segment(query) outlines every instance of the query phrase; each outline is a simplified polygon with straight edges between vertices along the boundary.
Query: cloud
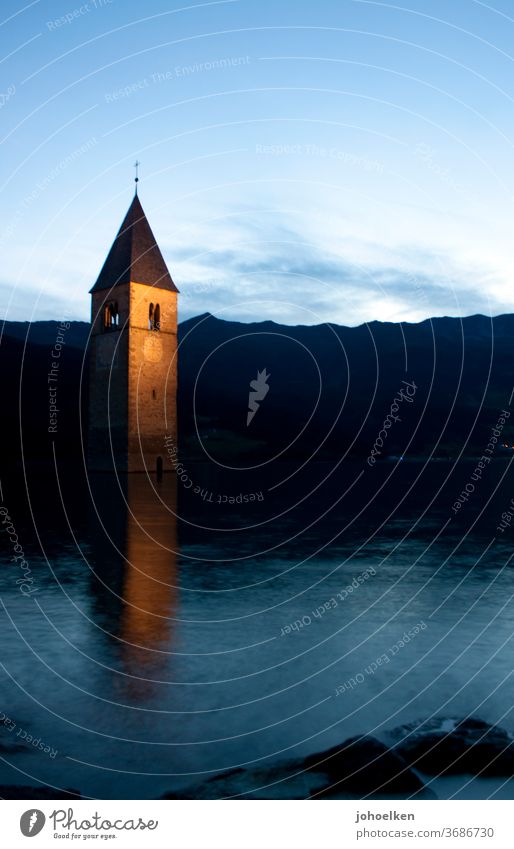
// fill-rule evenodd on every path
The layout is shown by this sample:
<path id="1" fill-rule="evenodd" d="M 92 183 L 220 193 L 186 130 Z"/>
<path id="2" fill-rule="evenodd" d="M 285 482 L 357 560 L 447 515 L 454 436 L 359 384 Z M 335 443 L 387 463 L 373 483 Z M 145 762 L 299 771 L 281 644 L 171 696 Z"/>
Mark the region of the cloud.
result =
<path id="1" fill-rule="evenodd" d="M 49 320 L 65 319 L 70 320 L 89 320 L 89 311 L 85 312 L 82 304 L 71 301 L 69 294 L 63 286 L 62 295 L 39 288 L 19 284 L 15 285 L 6 281 L 0 281 L 0 315 L 2 319 L 22 321 Z M 88 302 L 87 290 L 83 301 Z"/>
<path id="2" fill-rule="evenodd" d="M 416 321 L 439 315 L 495 314 L 509 311 L 509 304 L 487 294 L 491 289 L 486 283 L 488 271 L 461 267 L 445 255 L 412 249 L 392 250 L 364 242 L 329 246 L 307 241 L 300 232 L 272 218 L 264 229 L 261 220 L 246 219 L 235 226 L 228 240 L 226 234 L 204 232 L 200 244 L 183 245 L 180 251 L 169 250 L 175 261 L 175 278 L 181 281 L 181 316 L 185 318 L 208 311 L 221 317 L 254 321 L 272 319 L 289 324 L 312 324 L 324 321 L 353 325 L 373 320 Z M 381 254 L 385 261 L 381 264 L 376 261 Z M 216 245 L 205 251 L 205 244 Z M 351 253 L 359 260 L 351 260 Z"/>
<path id="3" fill-rule="evenodd" d="M 207 312 L 229 319 L 247 321 L 273 320 L 286 324 L 316 324 L 329 321 L 350 326 L 374 320 L 393 321 L 417 321 L 441 315 L 497 314 L 511 311 L 510 289 L 502 287 L 491 270 L 460 264 L 445 253 L 406 247 L 392 247 L 346 235 L 349 229 L 332 217 L 325 228 L 319 216 L 310 220 L 290 212 L 240 208 L 193 227 L 174 232 L 174 244 L 161 244 L 163 253 L 181 293 L 179 303 L 181 320 Z M 89 318 L 89 296 L 83 273 L 72 275 L 64 260 L 52 275 L 41 272 L 44 281 L 41 291 L 27 282 L 11 286 L 7 280 L 0 281 L 0 307 L 4 316 L 11 319 Z"/>

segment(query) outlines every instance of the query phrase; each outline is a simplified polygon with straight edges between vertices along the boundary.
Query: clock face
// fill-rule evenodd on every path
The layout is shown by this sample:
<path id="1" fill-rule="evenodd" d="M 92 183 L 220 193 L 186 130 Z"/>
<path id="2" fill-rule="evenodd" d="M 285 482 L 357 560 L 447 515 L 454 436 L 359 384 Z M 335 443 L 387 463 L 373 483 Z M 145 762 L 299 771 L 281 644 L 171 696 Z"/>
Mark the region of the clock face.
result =
<path id="1" fill-rule="evenodd" d="M 144 358 L 146 362 L 156 363 L 160 361 L 162 357 L 162 344 L 157 334 L 153 334 L 145 339 L 143 348 Z"/>

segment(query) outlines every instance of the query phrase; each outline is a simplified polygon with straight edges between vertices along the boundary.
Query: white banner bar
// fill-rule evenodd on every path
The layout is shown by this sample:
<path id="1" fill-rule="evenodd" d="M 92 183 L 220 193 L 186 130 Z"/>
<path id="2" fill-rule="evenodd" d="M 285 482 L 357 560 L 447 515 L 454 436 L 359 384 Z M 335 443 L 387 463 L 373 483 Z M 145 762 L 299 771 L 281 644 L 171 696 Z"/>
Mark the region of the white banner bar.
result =
<path id="1" fill-rule="evenodd" d="M 82 845 L 101 846 L 107 843 L 115 847 L 138 846 L 148 849 L 174 846 L 216 849 L 277 849 L 284 846 L 299 849 L 331 849 L 335 847 L 394 847 L 398 849 L 442 847 L 475 847 L 479 849 L 513 849 L 512 803 L 508 801 L 354 801 L 328 800 L 314 804 L 304 801 L 117 801 L 30 801 L 4 801 L 0 802 L 1 845 L 6 848 L 34 846 Z M 35 844 L 26 842 L 33 837 Z"/>

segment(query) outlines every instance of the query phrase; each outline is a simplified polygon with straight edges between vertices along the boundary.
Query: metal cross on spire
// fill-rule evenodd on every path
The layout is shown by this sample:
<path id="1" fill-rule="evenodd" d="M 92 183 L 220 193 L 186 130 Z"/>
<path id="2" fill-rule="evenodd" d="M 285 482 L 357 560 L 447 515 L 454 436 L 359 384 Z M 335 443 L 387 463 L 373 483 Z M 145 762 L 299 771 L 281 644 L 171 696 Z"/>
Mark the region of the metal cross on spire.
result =
<path id="1" fill-rule="evenodd" d="M 137 195 L 138 186 L 137 185 L 139 181 L 138 172 L 138 170 L 140 163 L 137 159 L 134 164 L 135 170 L 135 194 Z"/>

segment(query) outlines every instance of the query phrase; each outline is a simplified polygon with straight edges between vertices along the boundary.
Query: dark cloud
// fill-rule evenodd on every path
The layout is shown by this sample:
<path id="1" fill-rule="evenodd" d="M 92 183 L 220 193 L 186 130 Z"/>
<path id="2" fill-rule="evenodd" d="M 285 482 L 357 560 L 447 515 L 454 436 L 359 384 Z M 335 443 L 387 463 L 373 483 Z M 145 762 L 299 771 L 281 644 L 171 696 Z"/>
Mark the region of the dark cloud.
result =
<path id="1" fill-rule="evenodd" d="M 334 252 L 329 253 L 303 239 L 291 228 L 283 227 L 268 239 L 261 226 L 255 227 L 248 221 L 240 230 L 234 249 L 216 248 L 206 252 L 204 246 L 191 246 L 175 255 L 175 262 L 183 257 L 182 315 L 186 317 L 206 311 L 232 318 L 249 319 L 243 303 L 261 299 L 263 304 L 254 306 L 256 320 L 272 317 L 281 301 L 292 304 L 289 323 L 331 321 L 346 324 L 354 324 L 375 319 L 416 320 L 437 315 L 494 314 L 507 311 L 509 306 L 488 298 L 482 275 L 478 271 L 472 275 L 454 267 L 447 257 L 420 251 L 405 252 L 397 263 L 360 265 L 348 261 Z"/>
<path id="2" fill-rule="evenodd" d="M 490 280 L 478 270 L 471 272 L 454 266 L 449 257 L 420 250 L 391 251 L 387 262 L 353 263 L 344 257 L 347 239 L 330 251 L 305 239 L 295 227 L 264 214 L 253 213 L 225 220 L 221 239 L 217 228 L 196 234 L 196 241 L 183 239 L 180 245 L 164 248 L 173 276 L 180 288 L 180 318 L 184 319 L 207 311 L 222 317 L 247 321 L 270 319 L 289 324 L 331 322 L 353 325 L 372 320 L 418 321 L 431 316 L 445 315 L 496 314 L 510 311 L 510 305 L 487 297 Z M 10 319 L 31 319 L 44 319 L 60 317 L 87 319 L 89 314 L 89 298 L 86 287 L 81 298 L 73 302 L 74 313 L 70 315 L 70 301 L 65 286 L 60 296 L 57 283 L 42 296 L 36 287 L 18 285 L 15 289 L 5 281 L 0 283 L 1 314 Z M 360 256 L 375 257 L 385 253 L 378 246 L 361 242 L 356 253 Z"/>

